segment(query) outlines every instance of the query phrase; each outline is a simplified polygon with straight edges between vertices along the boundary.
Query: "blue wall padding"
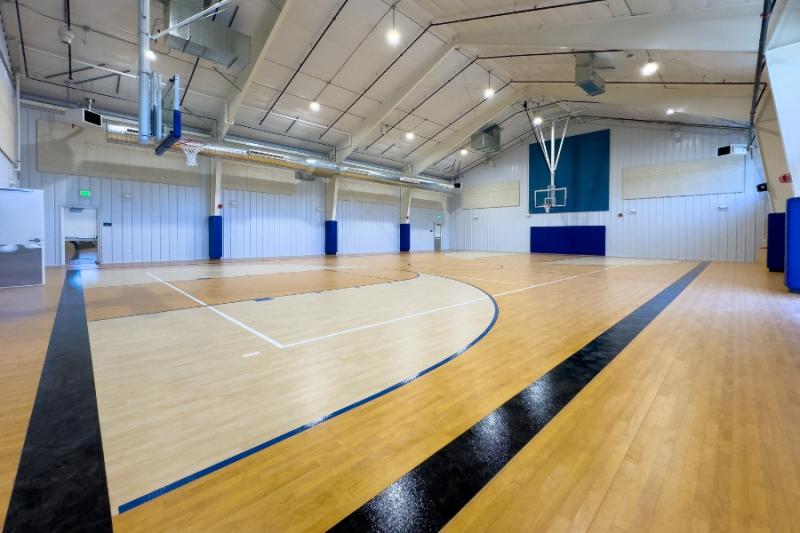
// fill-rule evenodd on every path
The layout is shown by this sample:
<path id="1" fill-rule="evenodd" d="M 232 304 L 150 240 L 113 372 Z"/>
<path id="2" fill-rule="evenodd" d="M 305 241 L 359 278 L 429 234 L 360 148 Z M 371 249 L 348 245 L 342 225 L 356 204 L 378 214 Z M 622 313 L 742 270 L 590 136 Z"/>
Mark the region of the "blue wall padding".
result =
<path id="1" fill-rule="evenodd" d="M 338 250 L 338 228 L 336 220 L 325 220 L 325 254 L 330 255 L 336 255 Z"/>
<path id="2" fill-rule="evenodd" d="M 785 235 L 786 244 L 785 249 L 785 285 L 793 292 L 800 292 L 800 197 L 795 197 L 787 200 Z"/>
<path id="3" fill-rule="evenodd" d="M 605 255 L 605 246 L 606 226 L 560 226 L 538 227 L 530 227 L 530 249 L 532 253 L 572 254 L 583 255 Z"/>
<path id="4" fill-rule="evenodd" d="M 209 238 L 208 240 L 209 246 L 209 259 L 220 259 L 223 254 L 223 217 L 219 215 L 213 215 L 208 217 Z"/>
<path id="5" fill-rule="evenodd" d="M 784 270 L 786 239 L 785 238 L 785 228 L 786 222 L 785 213 L 772 213 L 768 215 L 767 254 L 767 266 L 770 272 L 783 272 Z"/>
<path id="6" fill-rule="evenodd" d="M 596 132 L 571 136 L 565 138 L 555 175 L 555 184 L 556 188 L 567 187 L 567 206 L 551 208 L 551 212 L 568 212 L 609 211 L 609 203 L 610 129 Z M 535 190 L 546 189 L 550 183 L 550 173 L 540 147 L 536 144 L 529 144 L 529 213 L 544 213 L 544 208 L 535 208 Z M 549 140 L 546 144 L 549 152 Z M 556 148 L 559 142 L 557 138 Z"/>
<path id="7" fill-rule="evenodd" d="M 410 251 L 411 239 L 411 227 L 410 223 L 400 223 L 400 252 L 406 252 Z"/>

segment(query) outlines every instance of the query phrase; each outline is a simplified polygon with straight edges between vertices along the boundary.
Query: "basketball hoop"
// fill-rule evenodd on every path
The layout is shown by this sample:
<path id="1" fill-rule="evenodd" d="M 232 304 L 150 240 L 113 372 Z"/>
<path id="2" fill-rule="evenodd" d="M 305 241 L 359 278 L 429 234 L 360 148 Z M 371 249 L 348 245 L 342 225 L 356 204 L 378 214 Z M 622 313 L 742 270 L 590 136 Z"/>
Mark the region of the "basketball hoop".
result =
<path id="1" fill-rule="evenodd" d="M 181 141 L 180 146 L 184 153 L 186 157 L 186 161 L 187 165 L 192 167 L 197 166 L 197 155 L 207 146 L 203 143 L 191 141 Z"/>

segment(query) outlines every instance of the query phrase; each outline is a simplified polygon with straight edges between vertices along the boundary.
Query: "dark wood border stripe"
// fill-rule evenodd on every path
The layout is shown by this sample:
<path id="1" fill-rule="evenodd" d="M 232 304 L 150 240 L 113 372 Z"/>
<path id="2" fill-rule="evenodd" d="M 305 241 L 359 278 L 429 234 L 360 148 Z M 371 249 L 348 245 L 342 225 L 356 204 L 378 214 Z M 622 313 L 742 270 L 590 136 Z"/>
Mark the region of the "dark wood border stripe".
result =
<path id="1" fill-rule="evenodd" d="M 710 264 L 703 262 L 517 394 L 333 527 L 331 531 L 437 531 L 445 525 L 553 418 L 596 376 Z"/>
<path id="2" fill-rule="evenodd" d="M 33 408 L 4 527 L 4 532 L 112 531 L 112 526 L 88 331 L 84 303 L 81 273 L 76 270 L 67 272 Z"/>

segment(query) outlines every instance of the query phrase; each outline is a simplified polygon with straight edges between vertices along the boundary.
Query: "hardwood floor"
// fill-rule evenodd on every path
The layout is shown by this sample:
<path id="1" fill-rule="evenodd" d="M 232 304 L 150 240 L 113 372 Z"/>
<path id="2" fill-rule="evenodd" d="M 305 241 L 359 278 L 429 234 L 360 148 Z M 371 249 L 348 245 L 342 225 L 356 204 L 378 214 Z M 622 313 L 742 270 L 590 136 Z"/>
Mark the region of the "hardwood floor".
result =
<path id="1" fill-rule="evenodd" d="M 103 269 L 85 291 L 110 489 L 115 503 L 129 498 L 121 486 L 130 482 L 132 495 L 185 474 L 189 466 L 220 459 L 228 446 L 239 449 L 291 426 L 294 415 L 332 408 L 348 394 L 358 397 L 451 353 L 451 347 L 473 338 L 486 326 L 488 297 L 470 285 L 490 293 L 500 309 L 497 321 L 485 337 L 457 358 L 400 388 L 113 517 L 115 531 L 319 531 L 331 527 L 532 382 L 689 271 L 697 263 L 629 261 L 608 264 L 559 256 L 443 253 L 283 260 L 203 266 L 173 265 L 157 274 L 180 292 L 146 275 L 159 267 Z M 757 264 L 713 263 L 504 467 L 448 524 L 447 530 L 538 531 L 800 531 L 800 348 L 800 299 L 784 291 L 779 277 Z M 5 511 L 60 289 L 61 275 L 46 287 L 0 292 L 4 311 L 0 342 L 14 348 L 0 362 L 2 426 L 12 428 L 0 438 L 0 510 Z M 380 325 L 282 351 L 203 308 L 180 290 L 286 345 L 372 324 Z M 323 369 L 313 382 L 280 383 L 281 372 L 302 370 L 304 364 Z M 353 361 L 365 368 L 355 376 L 370 386 L 360 389 L 338 372 Z M 474 299 L 480 302 L 401 321 L 391 320 Z M 282 299 L 267 316 L 253 299 L 299 294 Z M 165 366 L 184 372 L 173 383 L 162 380 Z M 158 432 L 175 441 L 174 451 L 159 441 Z M 253 396 L 264 379 L 278 380 Z M 380 353 L 396 353 L 387 367 Z M 271 357 L 242 358 L 255 350 Z M 199 387 L 197 396 L 187 403 L 185 394 Z M 261 375 L 247 365 L 265 365 Z M 223 358 L 232 349 L 237 358 Z"/>

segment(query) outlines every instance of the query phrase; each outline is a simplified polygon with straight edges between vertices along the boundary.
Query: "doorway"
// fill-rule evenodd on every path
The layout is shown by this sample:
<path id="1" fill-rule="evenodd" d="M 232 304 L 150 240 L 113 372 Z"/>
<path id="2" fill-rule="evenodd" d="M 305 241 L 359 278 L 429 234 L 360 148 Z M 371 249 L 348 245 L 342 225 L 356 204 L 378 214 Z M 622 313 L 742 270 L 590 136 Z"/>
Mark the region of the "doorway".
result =
<path id="1" fill-rule="evenodd" d="M 433 235 L 434 237 L 434 252 L 441 252 L 442 223 L 434 223 Z"/>
<path id="2" fill-rule="evenodd" d="M 99 243 L 97 227 L 97 208 L 73 207 L 62 207 L 62 239 L 64 264 L 72 268 L 95 268 L 99 261 Z"/>

